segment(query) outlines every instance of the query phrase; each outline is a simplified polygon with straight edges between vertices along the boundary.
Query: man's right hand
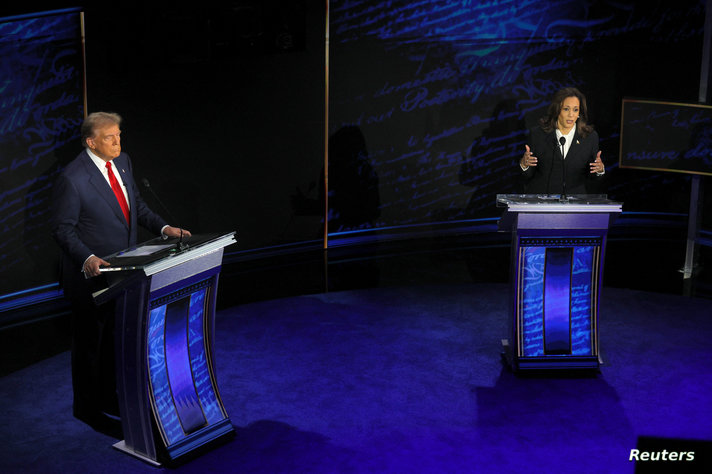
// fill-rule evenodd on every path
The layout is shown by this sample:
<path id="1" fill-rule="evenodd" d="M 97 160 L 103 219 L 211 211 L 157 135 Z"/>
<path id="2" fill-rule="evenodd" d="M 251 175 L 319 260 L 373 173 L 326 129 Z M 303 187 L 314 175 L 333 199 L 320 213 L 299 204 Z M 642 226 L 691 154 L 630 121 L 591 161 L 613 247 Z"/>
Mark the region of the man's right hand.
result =
<path id="1" fill-rule="evenodd" d="M 110 266 L 110 263 L 98 257 L 94 256 L 90 256 L 85 262 L 83 266 L 83 271 L 87 277 L 94 277 L 100 274 L 99 270 L 101 266 Z"/>

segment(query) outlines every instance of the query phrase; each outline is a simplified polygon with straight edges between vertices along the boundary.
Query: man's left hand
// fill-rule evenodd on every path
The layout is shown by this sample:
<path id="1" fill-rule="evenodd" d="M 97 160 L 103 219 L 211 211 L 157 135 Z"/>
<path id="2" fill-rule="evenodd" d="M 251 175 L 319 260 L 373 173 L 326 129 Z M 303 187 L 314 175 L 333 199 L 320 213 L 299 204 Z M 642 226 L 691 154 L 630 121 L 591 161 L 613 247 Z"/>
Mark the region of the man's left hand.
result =
<path id="1" fill-rule="evenodd" d="M 190 231 L 176 227 L 168 226 L 163 230 L 163 234 L 168 237 L 172 237 L 181 238 L 181 230 L 182 232 L 182 237 L 185 238 L 191 237 Z"/>

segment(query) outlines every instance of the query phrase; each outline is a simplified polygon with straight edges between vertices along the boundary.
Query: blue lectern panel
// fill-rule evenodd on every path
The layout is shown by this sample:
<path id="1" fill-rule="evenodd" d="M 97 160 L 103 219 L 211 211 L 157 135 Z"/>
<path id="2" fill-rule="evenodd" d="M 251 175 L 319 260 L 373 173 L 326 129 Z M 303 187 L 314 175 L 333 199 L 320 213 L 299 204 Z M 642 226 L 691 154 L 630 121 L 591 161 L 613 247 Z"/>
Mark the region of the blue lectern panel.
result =
<path id="1" fill-rule="evenodd" d="M 214 377 L 211 377 L 210 365 L 207 360 L 205 345 L 205 318 L 204 320 L 207 288 L 192 294 L 190 300 L 189 341 L 189 347 L 191 358 L 191 365 L 196 388 L 203 407 L 204 415 L 209 424 L 223 420 L 226 416 L 216 395 L 216 390 L 213 386 Z"/>
<path id="2" fill-rule="evenodd" d="M 148 343 L 149 377 L 152 397 L 159 426 L 167 444 L 172 443 L 182 438 L 184 434 L 172 398 L 167 369 L 165 362 L 165 338 L 164 334 L 166 310 L 166 304 L 151 310 L 149 318 Z"/>
<path id="3" fill-rule="evenodd" d="M 208 296 L 211 290 L 212 278 L 167 292 L 161 292 L 150 303 L 151 309 L 149 317 L 149 376 L 157 421 L 167 446 L 182 442 L 201 430 L 227 418 L 218 396 L 208 350 L 209 337 Z"/>
<path id="4" fill-rule="evenodd" d="M 189 299 L 182 298 L 167 305 L 165 338 L 166 344 L 166 364 L 174 402 L 183 431 L 187 434 L 199 429 L 206 423 L 194 384 L 188 348 Z"/>
<path id="5" fill-rule="evenodd" d="M 523 274 L 522 283 L 522 305 L 521 312 L 522 356 L 537 356 L 544 355 L 543 332 L 543 297 L 546 248 L 542 246 L 523 247 L 523 259 L 521 269 Z"/>
<path id="6" fill-rule="evenodd" d="M 599 239 L 541 238 L 528 238 L 521 241 L 519 271 L 520 284 L 519 321 L 520 327 L 519 356 L 524 357 L 537 357 L 590 356 L 594 354 L 593 341 L 595 318 L 595 308 L 591 305 L 595 297 L 593 293 L 597 276 L 597 256 L 600 251 Z"/>
<path id="7" fill-rule="evenodd" d="M 572 258 L 573 253 L 572 248 L 552 248 L 546 250 L 546 257 L 544 285 L 544 350 L 547 355 L 558 354 L 571 354 L 571 327 L 570 322 L 571 288 Z"/>
<path id="8" fill-rule="evenodd" d="M 571 331 L 572 355 L 585 356 L 593 354 L 592 335 L 593 310 L 592 305 L 594 281 L 597 276 L 594 257 L 597 251 L 597 246 L 580 246 L 574 248 L 574 257 L 571 288 Z"/>

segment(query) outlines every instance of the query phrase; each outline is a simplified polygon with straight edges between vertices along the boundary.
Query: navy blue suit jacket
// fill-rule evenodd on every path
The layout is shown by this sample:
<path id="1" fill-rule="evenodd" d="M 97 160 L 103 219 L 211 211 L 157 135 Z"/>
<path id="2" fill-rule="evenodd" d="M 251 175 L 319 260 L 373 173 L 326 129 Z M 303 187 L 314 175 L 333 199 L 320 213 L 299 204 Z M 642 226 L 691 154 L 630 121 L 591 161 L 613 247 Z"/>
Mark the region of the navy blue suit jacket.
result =
<path id="1" fill-rule="evenodd" d="M 127 223 L 111 187 L 86 152 L 82 151 L 61 173 L 54 186 L 52 233 L 64 253 L 63 268 L 65 285 L 80 275 L 82 264 L 92 254 L 102 258 L 136 244 L 138 236 L 137 226 L 141 225 L 158 236 L 166 221 L 149 209 L 141 197 L 137 186 L 132 175 L 132 165 L 129 156 L 123 152 L 112 161 L 114 172 L 119 172 L 127 192 L 130 210 L 130 225 Z"/>
<path id="2" fill-rule="evenodd" d="M 554 131 L 547 133 L 539 127 L 531 129 L 528 143 L 532 153 L 538 160 L 537 166 L 533 166 L 522 172 L 525 183 L 525 192 L 532 194 L 560 194 L 562 190 L 562 160 L 561 148 Z M 573 138 L 573 142 L 567 153 L 565 161 L 566 181 L 566 194 L 586 194 L 591 192 L 590 185 L 600 178 L 596 173 L 590 173 L 589 163 L 594 162 L 599 148 L 599 137 L 596 131 L 592 131 L 587 137 L 582 138 L 577 129 Z"/>

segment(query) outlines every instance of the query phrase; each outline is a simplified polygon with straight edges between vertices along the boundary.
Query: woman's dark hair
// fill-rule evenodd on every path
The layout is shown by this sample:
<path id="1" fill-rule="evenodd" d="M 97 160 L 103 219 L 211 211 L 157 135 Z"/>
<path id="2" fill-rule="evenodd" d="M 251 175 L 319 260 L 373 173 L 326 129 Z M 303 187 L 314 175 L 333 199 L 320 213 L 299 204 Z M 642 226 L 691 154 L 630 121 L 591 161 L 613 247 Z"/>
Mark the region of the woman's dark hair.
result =
<path id="1" fill-rule="evenodd" d="M 587 123 L 587 105 L 585 96 L 576 88 L 572 87 L 568 87 L 560 90 L 555 93 L 547 110 L 547 114 L 539 120 L 540 127 L 548 134 L 557 128 L 557 122 L 565 99 L 571 97 L 575 97 L 579 100 L 580 106 L 579 117 L 576 123 L 577 128 L 577 132 L 583 139 L 593 131 L 593 126 Z"/>

